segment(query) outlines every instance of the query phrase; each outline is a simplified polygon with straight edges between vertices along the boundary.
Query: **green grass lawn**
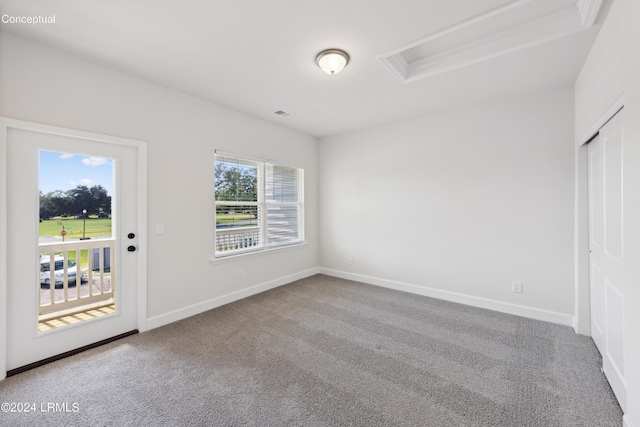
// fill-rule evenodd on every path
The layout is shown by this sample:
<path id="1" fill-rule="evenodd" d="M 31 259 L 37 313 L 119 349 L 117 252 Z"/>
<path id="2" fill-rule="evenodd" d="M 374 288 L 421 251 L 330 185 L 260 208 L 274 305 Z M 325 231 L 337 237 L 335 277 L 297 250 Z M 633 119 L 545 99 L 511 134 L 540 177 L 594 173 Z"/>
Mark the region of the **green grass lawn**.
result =
<path id="1" fill-rule="evenodd" d="M 237 213 L 235 214 L 216 214 L 216 224 L 232 224 L 238 221 L 249 221 L 253 224 L 257 224 L 257 220 L 253 214 L 245 213 Z M 250 224 L 245 224 L 248 225 Z"/>
<path id="2" fill-rule="evenodd" d="M 88 263 L 89 251 L 87 250 L 81 250 L 80 253 L 80 270 L 84 271 L 86 273 L 88 270 Z M 73 262 L 76 263 L 76 251 L 69 251 L 68 254 L 69 259 Z"/>
<path id="3" fill-rule="evenodd" d="M 44 220 L 39 224 L 39 236 L 60 236 L 63 226 L 67 233 L 65 238 L 81 238 L 83 235 L 83 226 L 85 221 L 81 219 L 65 218 L 54 218 L 56 219 Z M 85 237 L 91 237 L 111 234 L 111 219 L 104 219 L 90 218 L 86 220 L 86 226 Z"/>

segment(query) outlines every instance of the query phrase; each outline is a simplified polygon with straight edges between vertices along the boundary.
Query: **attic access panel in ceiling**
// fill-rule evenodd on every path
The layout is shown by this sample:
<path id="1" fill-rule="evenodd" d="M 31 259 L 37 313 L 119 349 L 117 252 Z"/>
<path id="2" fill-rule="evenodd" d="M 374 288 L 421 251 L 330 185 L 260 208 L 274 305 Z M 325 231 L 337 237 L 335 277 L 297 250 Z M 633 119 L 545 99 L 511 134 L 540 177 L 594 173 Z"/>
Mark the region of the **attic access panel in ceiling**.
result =
<path id="1" fill-rule="evenodd" d="M 402 83 L 408 83 L 517 51 L 592 28 L 604 0 L 518 0 L 431 35 L 423 39 L 379 56 L 378 58 Z"/>

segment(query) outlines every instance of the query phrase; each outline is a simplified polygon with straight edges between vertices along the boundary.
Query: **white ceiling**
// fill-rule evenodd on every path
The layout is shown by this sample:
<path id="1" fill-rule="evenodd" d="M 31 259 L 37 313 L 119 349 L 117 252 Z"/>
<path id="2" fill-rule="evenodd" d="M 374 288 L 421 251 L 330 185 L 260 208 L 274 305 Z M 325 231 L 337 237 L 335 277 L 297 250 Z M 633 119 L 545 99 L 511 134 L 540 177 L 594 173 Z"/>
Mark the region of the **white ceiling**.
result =
<path id="1" fill-rule="evenodd" d="M 516 2 L 510 0 L 127 0 L 1 0 L 0 13 L 15 16 L 56 15 L 56 24 L 42 25 L 0 24 L 0 30 L 76 55 L 113 69 L 203 98 L 232 109 L 319 137 L 332 135 L 507 96 L 573 83 L 595 38 L 598 27 L 582 31 L 405 84 L 389 72 L 377 57 L 493 10 Z M 332 76 L 323 73 L 314 62 L 315 55 L 326 48 L 342 48 L 350 54 L 352 60 L 342 73 Z M 277 109 L 291 113 L 287 118 L 274 115 Z M 555 2 L 561 0 L 517 0 L 521 2 Z"/>

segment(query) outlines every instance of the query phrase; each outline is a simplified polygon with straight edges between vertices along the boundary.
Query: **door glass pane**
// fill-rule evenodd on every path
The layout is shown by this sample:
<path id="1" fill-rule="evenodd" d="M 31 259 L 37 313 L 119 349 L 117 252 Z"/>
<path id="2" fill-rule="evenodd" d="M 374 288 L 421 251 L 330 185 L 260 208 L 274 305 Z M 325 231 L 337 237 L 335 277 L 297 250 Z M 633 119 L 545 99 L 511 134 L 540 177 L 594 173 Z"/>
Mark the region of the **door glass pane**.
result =
<path id="1" fill-rule="evenodd" d="M 112 278 L 111 260 L 115 245 L 112 229 L 113 211 L 112 206 L 115 160 L 107 158 L 40 150 L 39 155 L 39 290 L 39 330 L 44 331 L 115 312 L 114 284 Z"/>

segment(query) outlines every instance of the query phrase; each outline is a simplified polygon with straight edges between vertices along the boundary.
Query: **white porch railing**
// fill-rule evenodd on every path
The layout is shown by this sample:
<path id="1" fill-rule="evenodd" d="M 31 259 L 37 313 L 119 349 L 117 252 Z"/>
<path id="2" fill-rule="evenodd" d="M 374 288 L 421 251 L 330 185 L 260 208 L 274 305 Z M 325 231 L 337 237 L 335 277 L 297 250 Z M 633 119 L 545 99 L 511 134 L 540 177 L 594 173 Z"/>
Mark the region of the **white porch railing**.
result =
<path id="1" fill-rule="evenodd" d="M 249 249 L 260 245 L 260 234 L 259 227 L 255 226 L 250 227 L 243 227 L 224 229 L 226 228 L 220 228 L 216 229 L 216 253 L 223 253 L 229 251 L 241 249 Z"/>
<path id="2" fill-rule="evenodd" d="M 113 302 L 115 287 L 115 239 L 98 239 L 92 240 L 71 241 L 62 243 L 39 244 L 40 266 L 38 289 L 39 289 L 39 314 L 44 315 L 63 310 L 68 310 L 88 304 L 103 302 Z M 62 260 L 63 269 L 56 270 L 56 261 Z M 48 262 L 50 271 L 42 271 L 42 264 Z M 75 269 L 75 286 L 71 286 L 73 282 L 73 273 L 70 269 Z M 83 266 L 80 261 L 86 254 L 86 261 Z M 76 265 L 69 266 L 69 260 Z"/>

